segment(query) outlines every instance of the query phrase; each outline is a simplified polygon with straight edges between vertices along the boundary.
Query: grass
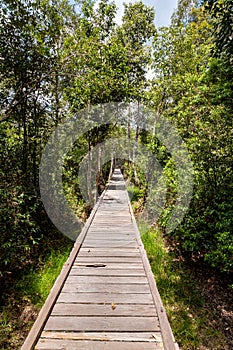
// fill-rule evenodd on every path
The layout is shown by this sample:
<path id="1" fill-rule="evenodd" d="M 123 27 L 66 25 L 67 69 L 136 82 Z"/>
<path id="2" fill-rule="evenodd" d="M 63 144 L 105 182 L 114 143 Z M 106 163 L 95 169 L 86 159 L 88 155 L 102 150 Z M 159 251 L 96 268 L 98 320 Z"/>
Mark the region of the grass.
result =
<path id="1" fill-rule="evenodd" d="M 67 244 L 59 249 L 52 249 L 44 261 L 41 262 L 40 267 L 36 268 L 32 268 L 21 276 L 19 276 L 10 290 L 6 291 L 6 296 L 7 304 L 3 306 L 0 312 L 0 350 L 19 349 L 24 339 L 32 325 L 40 309 L 43 305 L 54 283 L 69 255 L 72 244 Z"/>
<path id="2" fill-rule="evenodd" d="M 134 185 L 131 183 L 129 184 L 127 184 L 127 189 L 131 203 L 134 213 L 140 212 L 143 208 L 144 203 L 143 202 L 143 196 L 145 191 L 144 189 L 140 189 L 139 187 Z"/>
<path id="3" fill-rule="evenodd" d="M 69 255 L 70 251 L 70 246 L 66 246 L 68 247 L 64 247 L 64 250 L 52 250 L 41 267 L 36 270 L 32 269 L 19 280 L 16 285 L 16 289 L 20 295 L 29 298 L 36 307 L 40 308 L 44 303 L 54 283 Z"/>
<path id="4" fill-rule="evenodd" d="M 214 350 L 218 350 L 229 349 L 225 337 L 216 325 L 217 320 L 215 319 L 214 310 L 209 310 L 205 305 L 196 281 L 192 274 L 181 261 L 180 261 L 167 249 L 162 236 L 157 230 L 149 227 L 145 223 L 139 222 L 138 225 L 142 238 L 160 294 L 167 312 L 168 317 L 176 340 L 182 350 L 205 350 L 209 349 Z"/>

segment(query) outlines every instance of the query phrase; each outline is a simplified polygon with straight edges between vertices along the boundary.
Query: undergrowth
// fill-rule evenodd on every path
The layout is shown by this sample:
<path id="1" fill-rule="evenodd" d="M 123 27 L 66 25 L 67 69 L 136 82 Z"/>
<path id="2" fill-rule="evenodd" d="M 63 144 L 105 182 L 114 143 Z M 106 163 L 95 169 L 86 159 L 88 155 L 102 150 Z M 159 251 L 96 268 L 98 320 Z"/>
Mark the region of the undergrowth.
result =
<path id="1" fill-rule="evenodd" d="M 52 250 L 46 259 L 42 267 L 36 270 L 32 269 L 20 279 L 16 284 L 16 289 L 20 295 L 28 298 L 37 307 L 42 307 L 50 291 L 54 284 L 56 279 L 60 272 L 69 255 L 70 251 L 70 246 L 66 246 L 68 247 L 64 247 L 64 250 L 57 250 L 59 251 Z"/>
<path id="2" fill-rule="evenodd" d="M 0 306 L 0 350 L 15 350 L 19 349 L 28 332 L 36 318 L 39 310 L 43 305 L 54 283 L 69 255 L 72 245 L 72 243 L 67 242 L 59 248 L 54 249 L 52 248 L 43 261 L 39 262 L 37 267 L 33 266 L 29 269 L 17 277 L 14 277 L 14 284 L 9 287 L 4 296 L 5 301 L 4 305 Z"/>
<path id="3" fill-rule="evenodd" d="M 216 324 L 216 319 L 215 310 L 210 310 L 205 305 L 204 300 L 200 292 L 197 282 L 187 267 L 171 252 L 167 249 L 162 236 L 158 231 L 139 221 L 138 225 L 142 238 L 159 291 L 164 305 L 176 340 L 182 350 L 218 350 L 229 349 L 226 338 L 218 328 Z"/>

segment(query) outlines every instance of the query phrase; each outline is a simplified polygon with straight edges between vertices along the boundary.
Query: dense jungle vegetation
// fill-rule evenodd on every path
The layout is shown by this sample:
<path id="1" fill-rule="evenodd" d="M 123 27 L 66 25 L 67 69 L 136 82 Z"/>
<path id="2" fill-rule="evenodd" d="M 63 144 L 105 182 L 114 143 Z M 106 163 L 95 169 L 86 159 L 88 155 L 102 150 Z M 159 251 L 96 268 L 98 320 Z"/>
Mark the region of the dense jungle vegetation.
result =
<path id="1" fill-rule="evenodd" d="M 226 282 L 226 288 L 232 291 L 233 243 L 233 172 L 232 161 L 233 139 L 233 113 L 232 109 L 233 91 L 233 31 L 232 0 L 212 0 L 206 1 L 180 0 L 169 27 L 155 28 L 154 21 L 156 10 L 138 1 L 124 5 L 124 13 L 121 24 L 115 23 L 116 7 L 114 1 L 104 0 L 97 1 L 87 0 L 0 0 L 0 182 L 0 308 L 1 318 L 0 349 L 17 349 L 24 337 L 25 327 L 42 304 L 60 268 L 68 255 L 72 242 L 61 234 L 51 222 L 42 204 L 39 187 L 39 168 L 42 153 L 51 134 L 68 116 L 74 116 L 82 109 L 109 103 L 134 103 L 146 105 L 157 115 L 161 115 L 173 124 L 187 146 L 193 165 L 194 188 L 191 203 L 183 221 L 173 232 L 166 232 L 166 224 L 172 211 L 177 192 L 177 175 L 171 154 L 156 137 L 145 132 L 134 115 L 125 130 L 110 124 L 93 129 L 80 137 L 67 155 L 63 169 L 63 185 L 68 201 L 83 222 L 90 212 L 91 205 L 85 202 L 80 191 L 77 175 L 81 161 L 97 145 L 110 137 L 116 138 L 125 133 L 127 137 L 141 143 L 155 154 L 164 171 L 167 187 L 167 203 L 155 225 L 162 243 L 164 239 L 178 265 L 184 260 L 193 266 L 201 266 Z M 139 166 L 133 162 L 124 162 L 125 174 L 133 185 L 135 213 L 141 213 L 147 194 L 146 179 Z M 194 341 L 197 333 L 183 334 L 187 323 L 177 332 L 181 349 L 230 349 L 230 333 L 225 345 L 205 347 Z M 99 193 L 105 187 L 111 163 L 98 168 L 97 184 Z M 149 256 L 153 264 L 153 238 L 145 236 L 145 245 L 149 250 Z M 17 319 L 22 311 L 20 324 L 15 325 L 9 315 L 14 308 L 13 316 Z M 169 314 L 175 325 L 176 310 L 171 308 Z M 169 261 L 174 280 L 180 272 L 171 267 Z M 41 287 L 42 275 L 49 284 Z M 196 302 L 194 289 L 190 301 Z M 30 305 L 30 316 L 24 311 Z M 27 282 L 33 287 L 24 289 Z M 14 338 L 9 341 L 9 335 L 13 332 Z M 193 330 L 203 326 L 194 324 Z M 192 279 L 189 275 L 189 289 Z"/>

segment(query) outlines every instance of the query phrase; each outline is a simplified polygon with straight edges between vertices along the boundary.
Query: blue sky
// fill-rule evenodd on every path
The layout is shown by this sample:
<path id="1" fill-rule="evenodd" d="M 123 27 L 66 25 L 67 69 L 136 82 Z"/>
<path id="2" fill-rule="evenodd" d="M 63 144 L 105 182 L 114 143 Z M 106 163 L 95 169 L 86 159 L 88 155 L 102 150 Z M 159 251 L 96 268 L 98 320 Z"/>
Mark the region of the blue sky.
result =
<path id="1" fill-rule="evenodd" d="M 146 5 L 153 6 L 155 9 L 156 16 L 155 19 L 155 23 L 157 27 L 164 26 L 168 26 L 170 23 L 170 18 L 176 8 L 177 8 L 178 0 L 143 0 L 143 1 Z M 118 23 L 123 14 L 123 2 L 127 3 L 131 2 L 135 2 L 131 0 L 115 0 L 117 7 L 119 8 L 117 18 Z"/>

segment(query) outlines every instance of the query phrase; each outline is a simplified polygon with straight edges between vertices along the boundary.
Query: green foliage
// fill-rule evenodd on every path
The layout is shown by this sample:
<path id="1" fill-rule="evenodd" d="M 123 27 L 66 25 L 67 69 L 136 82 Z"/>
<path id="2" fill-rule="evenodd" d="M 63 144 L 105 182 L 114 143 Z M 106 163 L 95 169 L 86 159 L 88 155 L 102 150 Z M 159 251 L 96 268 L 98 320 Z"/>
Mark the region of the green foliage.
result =
<path id="1" fill-rule="evenodd" d="M 58 2 L 56 7 L 52 2 L 43 1 L 39 4 L 33 0 L 2 1 L 0 16 L 0 108 L 1 119 L 0 130 L 0 150 L 2 155 L 0 163 L 0 175 L 1 185 L 0 194 L 1 204 L 0 208 L 1 224 L 0 248 L 1 252 L 0 270 L 3 275 L 23 268 L 30 262 L 32 256 L 37 259 L 39 243 L 43 242 L 45 246 L 54 233 L 54 229 L 48 219 L 41 203 L 39 189 L 39 166 L 41 154 L 49 134 L 60 118 L 57 81 L 55 73 L 59 65 L 58 44 L 62 36 L 65 21 L 71 18 L 71 10 L 66 1 Z"/>
<path id="2" fill-rule="evenodd" d="M 146 67 L 150 55 L 146 42 L 154 32 L 153 10 L 140 2 L 133 5 L 127 5 L 125 9 L 124 24 L 118 28 L 115 22 L 116 4 L 106 0 L 102 0 L 94 7 L 94 1 L 77 1 L 76 7 L 66 0 L 52 1 L 20 0 L 1 0 L 0 23 L 0 149 L 2 156 L 0 162 L 0 198 L 1 202 L 0 209 L 1 222 L 0 249 L 1 256 L 0 272 L 3 277 L 8 273 L 14 272 L 27 266 L 33 259 L 37 259 L 42 246 L 45 252 L 50 241 L 58 234 L 48 219 L 40 199 L 39 182 L 39 170 L 40 158 L 48 138 L 54 129 L 63 119 L 84 107 L 112 101 L 123 101 L 132 98 L 132 89 L 136 95 L 135 81 L 142 82 L 140 95 L 145 82 Z M 84 220 L 90 210 L 81 197 L 78 180 L 79 167 L 85 154 L 89 154 L 94 146 L 110 136 L 118 135 L 119 130 L 111 125 L 93 130 L 76 143 L 67 155 L 63 169 L 64 190 L 74 211 Z M 98 169 L 98 192 L 102 192 L 110 165 L 108 164 L 102 169 Z M 131 15 L 137 20 L 137 26 L 130 28 L 129 24 Z M 93 172 L 89 163 L 87 181 Z M 88 191 L 92 190 L 88 183 Z M 131 40 L 135 35 L 135 41 Z"/>
<path id="3" fill-rule="evenodd" d="M 159 36 L 154 39 L 154 65 L 156 76 L 152 84 L 152 88 L 148 95 L 148 101 L 157 113 L 161 113 L 173 122 L 187 145 L 193 162 L 195 183 L 193 198 L 188 214 L 182 224 L 171 236 L 178 241 L 183 252 L 193 254 L 202 258 L 210 264 L 223 272 L 231 273 L 233 256 L 232 249 L 232 223 L 231 219 L 232 207 L 232 150 L 233 146 L 232 123 L 232 71 L 225 59 L 212 57 L 213 47 L 213 30 L 214 24 L 205 8 L 201 6 L 192 8 L 188 2 L 186 8 L 179 7 L 177 17 L 174 16 L 173 25 L 169 28 L 162 28 Z M 164 166 L 167 180 L 167 189 L 169 188 L 171 206 L 166 207 L 160 219 L 160 226 L 165 226 L 172 209 L 172 202 L 175 198 L 177 184 L 175 179 L 176 173 L 167 162 Z M 182 20 L 182 10 L 186 21 Z"/>
<path id="4" fill-rule="evenodd" d="M 126 53 L 126 63 L 128 70 L 126 71 L 127 87 L 127 101 L 136 100 L 140 101 L 143 100 L 143 93 L 147 87 L 147 83 L 145 75 L 147 71 L 151 56 L 151 49 L 147 42 L 157 33 L 153 22 L 155 14 L 153 8 L 144 5 L 142 1 L 138 1 L 134 3 L 124 4 L 125 8 L 124 14 L 122 18 L 122 26 L 117 29 L 117 36 Z"/>
<path id="5" fill-rule="evenodd" d="M 226 344 L 226 340 L 221 331 L 217 329 L 215 324 L 216 320 L 214 316 L 204 307 L 204 300 L 198 288 L 198 282 L 193 274 L 185 266 L 182 262 L 175 258 L 174 254 L 168 251 L 166 247 L 161 234 L 153 228 L 149 227 L 144 222 L 138 222 L 139 227 L 143 243 L 147 253 L 155 280 L 168 316 L 175 338 L 181 348 L 185 350 L 206 348 L 211 349 L 220 349 L 224 348 Z"/>
<path id="6" fill-rule="evenodd" d="M 232 64 L 233 44 L 232 46 L 233 31 L 232 5 L 233 6 L 232 0 L 207 0 L 202 2 L 206 3 L 206 7 L 209 11 L 213 19 L 214 35 L 216 46 L 214 51 L 217 56 L 224 57 Z"/>

